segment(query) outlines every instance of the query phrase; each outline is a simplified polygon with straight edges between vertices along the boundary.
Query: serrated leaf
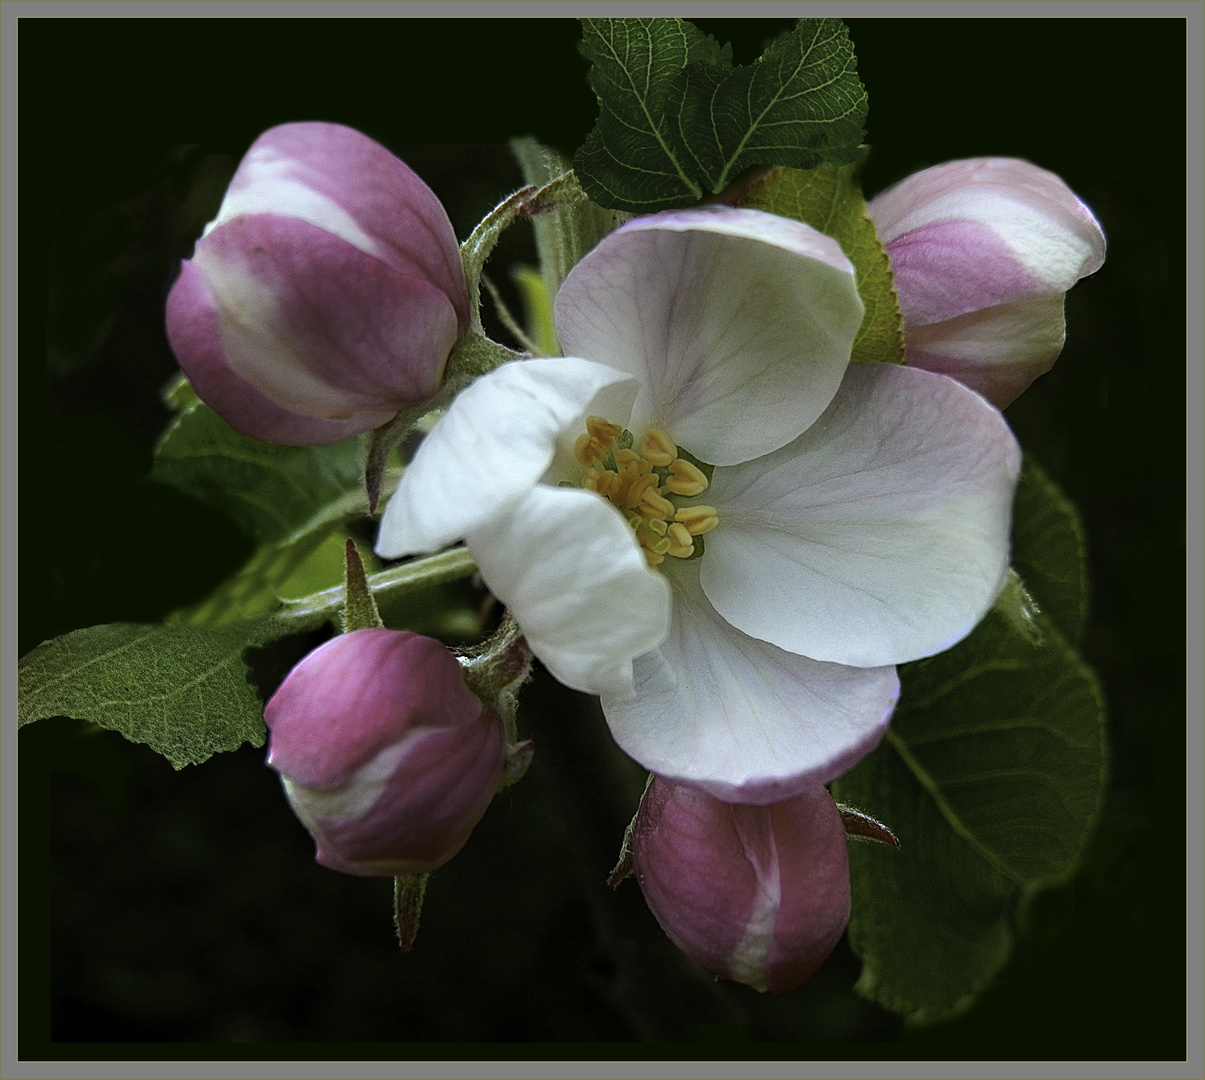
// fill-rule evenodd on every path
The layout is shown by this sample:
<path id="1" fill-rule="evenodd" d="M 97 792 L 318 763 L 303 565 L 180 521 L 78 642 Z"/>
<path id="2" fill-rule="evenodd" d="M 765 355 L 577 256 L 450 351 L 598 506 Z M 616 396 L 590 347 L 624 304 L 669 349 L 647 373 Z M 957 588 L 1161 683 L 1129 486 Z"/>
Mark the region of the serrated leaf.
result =
<path id="1" fill-rule="evenodd" d="M 599 101 L 599 120 L 574 158 L 574 169 L 588 196 L 602 207 L 643 213 L 689 205 L 709 193 L 718 193 L 750 165 L 837 166 L 858 159 L 867 97 L 856 73 L 853 49 L 843 23 L 837 19 L 801 19 L 792 31 L 776 39 L 753 65 L 733 68 L 730 51 L 683 19 L 583 19 L 582 53 L 591 61 L 590 83 Z"/>
<path id="2" fill-rule="evenodd" d="M 687 66 L 688 91 L 684 96 L 683 138 L 705 170 L 713 192 L 719 192 L 749 166 L 768 164 L 801 168 L 842 166 L 859 159 L 868 97 L 858 77 L 852 43 L 840 18 L 800 19 L 793 30 L 776 38 L 753 64 L 722 74 L 718 65 L 704 65 L 693 59 Z"/>
<path id="3" fill-rule="evenodd" d="M 1087 565 L 1084 530 L 1076 508 L 1032 457 L 1026 454 L 1018 484 L 1013 516 L 1012 553 L 1013 566 L 1040 608 L 1070 642 L 1077 643 L 1082 637 L 1087 618 L 1088 598 Z"/>
<path id="4" fill-rule="evenodd" d="M 232 517 L 247 532 L 268 543 L 291 540 L 320 525 L 353 513 L 367 513 L 367 503 L 362 484 L 363 452 L 358 437 L 322 447 L 282 447 L 247 438 L 234 431 L 209 408 L 198 402 L 176 416 L 156 447 L 152 478 L 195 496 Z"/>
<path id="5" fill-rule="evenodd" d="M 864 200 L 856 178 L 856 167 L 852 165 L 837 169 L 799 170 L 779 167 L 751 184 L 739 201 L 739 206 L 762 210 L 805 223 L 836 240 L 855 269 L 855 278 L 866 311 L 853 346 L 852 361 L 904 363 L 904 346 L 902 323 L 888 258 L 880 243 L 873 224 L 866 215 Z"/>
<path id="6" fill-rule="evenodd" d="M 215 629 L 164 625 L 107 624 L 79 630 L 45 642 L 19 661 L 18 726 L 52 716 L 68 716 L 119 732 L 129 741 L 144 743 L 168 759 L 176 769 L 203 762 L 214 753 L 235 750 L 245 742 L 257 747 L 264 743 L 263 706 L 247 678 L 244 650 L 322 622 L 324 618 L 292 619 L 269 615 Z"/>
<path id="7" fill-rule="evenodd" d="M 966 640 L 945 653 L 901 668 L 902 698 L 883 746 L 833 785 L 834 797 L 886 821 L 901 841 L 898 852 L 862 844 L 850 849 L 854 906 L 850 926 L 850 942 L 865 964 L 859 990 L 885 1008 L 924 1019 L 943 1014 L 986 985 L 1007 960 L 1012 944 L 1011 911 L 1022 886 L 1065 875 L 1075 864 L 1099 811 L 1105 780 L 1104 708 L 1097 679 L 1049 621 L 1042 621 L 1042 644 L 1031 643 L 999 616 L 991 613 Z"/>

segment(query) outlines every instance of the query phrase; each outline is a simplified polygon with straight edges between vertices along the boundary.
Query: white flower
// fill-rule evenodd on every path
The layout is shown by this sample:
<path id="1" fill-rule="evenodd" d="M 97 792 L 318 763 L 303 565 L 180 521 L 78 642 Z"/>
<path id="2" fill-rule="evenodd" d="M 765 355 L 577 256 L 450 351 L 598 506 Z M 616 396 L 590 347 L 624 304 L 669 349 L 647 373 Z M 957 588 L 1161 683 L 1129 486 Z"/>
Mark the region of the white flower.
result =
<path id="1" fill-rule="evenodd" d="M 1010 510 L 1020 451 L 999 412 L 947 376 L 882 364 L 848 364 L 863 310 L 849 264 L 834 241 L 807 226 L 757 211 L 707 207 L 639 219 L 605 238 L 568 276 L 555 302 L 557 329 L 568 357 L 509 362 L 464 391 L 422 444 L 384 514 L 377 550 L 388 558 L 436 550 L 463 538 L 489 587 L 518 619 L 536 656 L 566 685 L 598 695 L 618 745 L 651 771 L 733 802 L 768 804 L 833 779 L 879 743 L 899 692 L 894 665 L 939 652 L 966 635 L 991 606 L 1007 569 Z"/>

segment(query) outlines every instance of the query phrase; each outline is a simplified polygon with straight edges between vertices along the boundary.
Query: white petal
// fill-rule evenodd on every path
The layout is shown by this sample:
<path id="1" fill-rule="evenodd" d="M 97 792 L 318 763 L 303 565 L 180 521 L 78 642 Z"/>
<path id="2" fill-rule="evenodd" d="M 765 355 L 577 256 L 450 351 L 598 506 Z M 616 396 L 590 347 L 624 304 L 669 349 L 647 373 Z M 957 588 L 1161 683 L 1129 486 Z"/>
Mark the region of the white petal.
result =
<path id="1" fill-rule="evenodd" d="M 462 391 L 419 448 L 383 515 L 377 546 L 378 553 L 389 558 L 437 550 L 465 536 L 523 498 L 550 466 L 560 432 L 579 425 L 597 394 L 625 382 L 635 392 L 635 383 L 623 373 L 588 361 L 569 358 L 545 358 L 506 363 Z"/>
<path id="2" fill-rule="evenodd" d="M 609 235 L 572 270 L 555 301 L 558 334 L 565 349 L 634 374 L 643 387 L 633 409 L 633 430 L 660 426 L 694 455 L 713 464 L 732 464 L 776 450 L 805 430 L 827 406 L 841 381 L 863 313 L 852 270 L 836 242 L 803 224 L 758 211 L 712 208 L 670 212 L 639 220 Z"/>
<path id="3" fill-rule="evenodd" d="M 626 701 L 603 696 L 603 709 L 617 744 L 646 768 L 661 776 L 692 784 L 725 801 L 765 805 L 785 799 L 840 775 L 879 743 L 900 690 L 894 667 L 856 668 L 818 662 L 746 636 L 722 620 L 698 586 L 698 562 L 671 565 L 668 575 L 674 587 L 674 612 L 669 634 L 658 650 L 635 661 L 636 694 Z"/>
<path id="4" fill-rule="evenodd" d="M 763 459 L 716 472 L 707 499 L 718 508 L 720 526 L 707 535 L 700 576 L 708 597 L 725 619 L 753 636 L 816 659 L 868 667 L 899 663 L 940 652 L 968 634 L 993 603 L 1008 565 L 1011 504 L 1021 454 L 1001 415 L 976 394 L 945 376 L 883 364 L 852 365 L 839 394 L 823 417 L 795 443 Z"/>
<path id="5" fill-rule="evenodd" d="M 533 652 L 559 681 L 572 688 L 589 693 L 623 695 L 633 693 L 632 659 L 656 647 L 667 633 L 670 615 L 670 590 L 663 576 L 649 569 L 635 537 L 620 513 L 602 497 L 581 489 L 538 485 L 514 508 L 467 535 L 467 542 L 485 583 L 516 617 Z"/>

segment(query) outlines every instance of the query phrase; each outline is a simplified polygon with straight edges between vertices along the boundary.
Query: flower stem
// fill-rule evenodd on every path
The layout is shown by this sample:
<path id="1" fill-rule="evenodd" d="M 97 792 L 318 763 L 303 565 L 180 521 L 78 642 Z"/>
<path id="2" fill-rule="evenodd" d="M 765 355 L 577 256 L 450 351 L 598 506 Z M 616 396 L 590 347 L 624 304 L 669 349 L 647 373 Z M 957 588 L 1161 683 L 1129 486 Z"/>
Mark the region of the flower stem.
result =
<path id="1" fill-rule="evenodd" d="M 367 584 L 373 595 L 378 601 L 466 577 L 476 571 L 476 565 L 467 549 L 459 547 L 438 554 L 387 568 L 367 577 Z M 344 586 L 340 585 L 296 600 L 285 601 L 281 614 L 287 618 L 308 618 L 321 615 L 336 615 L 342 610 L 344 602 Z"/>

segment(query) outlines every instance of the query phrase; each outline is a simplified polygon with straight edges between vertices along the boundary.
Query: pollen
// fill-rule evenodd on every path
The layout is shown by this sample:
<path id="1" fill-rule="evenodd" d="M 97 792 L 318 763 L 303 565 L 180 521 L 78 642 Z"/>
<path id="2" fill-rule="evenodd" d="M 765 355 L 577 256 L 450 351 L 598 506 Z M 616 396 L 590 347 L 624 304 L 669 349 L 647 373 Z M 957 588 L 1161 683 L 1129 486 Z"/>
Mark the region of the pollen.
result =
<path id="1" fill-rule="evenodd" d="M 683 452 L 665 430 L 650 427 L 638 441 L 627 430 L 596 415 L 586 418 L 586 432 L 578 437 L 573 448 L 574 457 L 584 470 L 579 481 L 581 486 L 604 497 L 623 512 L 651 568 L 659 567 L 667 557 L 687 560 L 702 553 L 695 539 L 716 528 L 720 522 L 715 507 L 690 502 L 709 488 L 709 466 L 696 464 L 696 460 Z"/>

